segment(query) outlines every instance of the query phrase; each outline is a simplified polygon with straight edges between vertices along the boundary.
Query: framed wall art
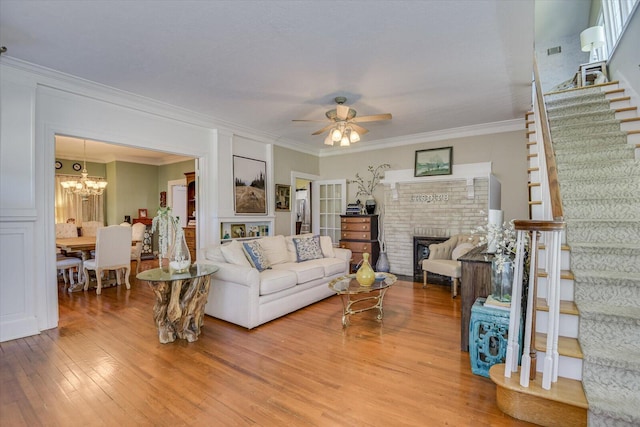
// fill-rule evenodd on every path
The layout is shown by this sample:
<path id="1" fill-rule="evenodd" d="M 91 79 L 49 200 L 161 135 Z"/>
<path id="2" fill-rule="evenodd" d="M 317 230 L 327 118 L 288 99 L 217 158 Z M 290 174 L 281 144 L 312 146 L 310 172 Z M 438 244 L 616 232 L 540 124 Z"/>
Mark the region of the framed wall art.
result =
<path id="1" fill-rule="evenodd" d="M 147 218 L 148 214 L 148 210 L 146 209 L 138 209 L 138 218 Z"/>
<path id="2" fill-rule="evenodd" d="M 276 211 L 291 211 L 291 186 L 289 185 L 276 184 L 275 196 L 276 200 Z"/>
<path id="3" fill-rule="evenodd" d="M 416 177 L 440 175 L 448 175 L 452 174 L 452 147 L 443 147 L 443 148 L 420 150 L 415 152 L 415 163 L 414 176 Z"/>
<path id="4" fill-rule="evenodd" d="M 267 215 L 266 179 L 266 162 L 264 161 L 233 155 L 233 162 L 234 190 L 234 205 L 236 214 L 252 214 Z"/>
<path id="5" fill-rule="evenodd" d="M 233 239 L 242 238 L 246 237 L 246 228 L 245 224 L 231 224 L 231 236 L 229 236 Z"/>

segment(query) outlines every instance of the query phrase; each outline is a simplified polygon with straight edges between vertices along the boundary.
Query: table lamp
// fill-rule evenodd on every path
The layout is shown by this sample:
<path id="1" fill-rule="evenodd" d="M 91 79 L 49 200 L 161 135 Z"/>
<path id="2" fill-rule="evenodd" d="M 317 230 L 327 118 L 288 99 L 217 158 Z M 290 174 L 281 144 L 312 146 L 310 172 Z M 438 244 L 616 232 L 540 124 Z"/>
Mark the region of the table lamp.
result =
<path id="1" fill-rule="evenodd" d="M 581 47 L 582 52 L 592 52 L 595 56 L 595 60 L 598 61 L 599 60 L 596 49 L 603 46 L 605 43 L 605 38 L 604 27 L 600 26 L 593 26 L 582 31 L 580 35 Z"/>

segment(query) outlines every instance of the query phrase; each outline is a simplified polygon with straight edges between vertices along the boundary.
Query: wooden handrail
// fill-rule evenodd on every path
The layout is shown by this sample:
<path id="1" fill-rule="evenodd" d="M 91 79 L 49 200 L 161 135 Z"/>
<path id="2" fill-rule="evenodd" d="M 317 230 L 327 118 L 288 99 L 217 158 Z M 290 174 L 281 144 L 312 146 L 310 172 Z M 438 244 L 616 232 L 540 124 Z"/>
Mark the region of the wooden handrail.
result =
<path id="1" fill-rule="evenodd" d="M 546 112 L 546 108 L 540 84 L 540 80 L 536 58 L 534 57 L 534 78 L 536 90 L 536 97 L 540 114 L 540 118 L 547 171 L 552 216 L 554 220 L 563 221 L 564 217 L 561 198 L 556 165 L 549 125 Z"/>

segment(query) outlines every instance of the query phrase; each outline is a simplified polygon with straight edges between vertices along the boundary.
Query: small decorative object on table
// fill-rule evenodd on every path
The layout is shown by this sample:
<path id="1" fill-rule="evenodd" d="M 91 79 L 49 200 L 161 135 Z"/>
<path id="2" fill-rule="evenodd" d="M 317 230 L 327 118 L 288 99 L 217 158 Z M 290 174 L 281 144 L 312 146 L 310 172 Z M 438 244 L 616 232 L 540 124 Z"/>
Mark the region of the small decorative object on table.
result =
<path id="1" fill-rule="evenodd" d="M 369 253 L 363 253 L 363 259 L 361 267 L 358 270 L 356 274 L 356 279 L 361 286 L 370 286 L 374 283 L 376 278 L 375 273 L 369 263 Z"/>
<path id="2" fill-rule="evenodd" d="M 170 207 L 160 207 L 157 212 L 157 216 L 153 218 L 152 225 L 152 232 L 158 231 L 159 257 L 160 268 L 165 270 L 167 269 L 172 273 L 182 273 L 187 271 L 191 265 L 191 258 L 182 227 L 179 226 L 178 219 L 173 216 Z"/>

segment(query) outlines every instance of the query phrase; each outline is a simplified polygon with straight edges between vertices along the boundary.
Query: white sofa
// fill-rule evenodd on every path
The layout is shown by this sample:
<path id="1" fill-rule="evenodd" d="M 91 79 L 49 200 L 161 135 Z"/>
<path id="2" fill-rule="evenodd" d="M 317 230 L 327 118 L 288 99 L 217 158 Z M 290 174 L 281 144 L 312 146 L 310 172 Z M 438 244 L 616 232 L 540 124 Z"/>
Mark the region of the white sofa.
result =
<path id="1" fill-rule="evenodd" d="M 347 249 L 334 248 L 328 236 L 315 236 L 309 234 L 292 236 L 270 236 L 257 239 L 260 248 L 270 267 L 261 271 L 252 264 L 251 256 L 247 256 L 243 246 L 246 241 L 235 241 L 199 252 L 205 254 L 205 259 L 198 259 L 199 264 L 214 264 L 220 268 L 212 277 L 209 297 L 205 309 L 206 314 L 250 329 L 265 323 L 335 294 L 327 285 L 331 280 L 348 273 L 351 251 Z M 317 240 L 321 248 L 321 253 L 314 252 L 313 259 L 303 260 L 309 256 L 300 248 L 307 243 L 312 243 L 308 239 Z"/>

